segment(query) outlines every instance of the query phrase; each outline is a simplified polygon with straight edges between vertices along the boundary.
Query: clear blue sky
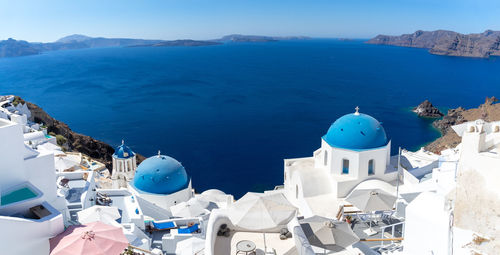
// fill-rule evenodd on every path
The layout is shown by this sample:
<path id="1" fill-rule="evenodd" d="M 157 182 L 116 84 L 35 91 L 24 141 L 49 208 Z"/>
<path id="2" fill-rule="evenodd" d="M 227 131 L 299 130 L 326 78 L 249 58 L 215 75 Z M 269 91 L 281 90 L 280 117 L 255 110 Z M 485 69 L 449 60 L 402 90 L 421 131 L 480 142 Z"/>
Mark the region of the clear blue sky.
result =
<path id="1" fill-rule="evenodd" d="M 500 0 L 304 0 L 137 0 L 0 0 L 0 39 L 12 38 L 33 41 L 53 41 L 64 36 L 77 33 L 92 36 L 158 39 L 179 39 L 183 38 L 202 39 L 210 39 L 233 33 L 267 35 L 304 35 L 314 37 L 337 37 L 368 38 L 378 34 L 395 34 L 410 33 L 420 29 L 426 30 L 445 29 L 466 33 L 481 32 L 487 29 L 500 30 Z"/>

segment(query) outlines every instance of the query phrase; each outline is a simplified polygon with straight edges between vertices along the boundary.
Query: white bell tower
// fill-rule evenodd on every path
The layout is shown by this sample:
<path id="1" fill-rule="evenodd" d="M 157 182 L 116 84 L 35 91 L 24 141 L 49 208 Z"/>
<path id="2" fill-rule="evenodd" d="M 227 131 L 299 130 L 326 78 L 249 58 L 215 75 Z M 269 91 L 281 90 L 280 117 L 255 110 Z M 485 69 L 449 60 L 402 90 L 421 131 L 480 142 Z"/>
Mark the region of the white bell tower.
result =
<path id="1" fill-rule="evenodd" d="M 122 145 L 118 146 L 114 153 L 112 157 L 112 162 L 113 166 L 111 179 L 112 177 L 113 188 L 117 189 L 118 188 L 126 188 L 128 182 L 132 180 L 135 174 L 135 171 L 137 167 L 136 159 L 136 155 L 129 147 L 125 145 L 124 141 L 122 139 Z"/>

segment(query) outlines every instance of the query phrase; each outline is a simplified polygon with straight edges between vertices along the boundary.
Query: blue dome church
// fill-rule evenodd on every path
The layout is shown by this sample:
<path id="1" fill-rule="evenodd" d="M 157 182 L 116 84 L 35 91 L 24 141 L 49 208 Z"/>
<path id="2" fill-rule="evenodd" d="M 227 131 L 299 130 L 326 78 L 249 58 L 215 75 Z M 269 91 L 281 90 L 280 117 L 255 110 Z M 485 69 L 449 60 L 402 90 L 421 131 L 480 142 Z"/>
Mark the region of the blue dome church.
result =
<path id="1" fill-rule="evenodd" d="M 289 198 L 300 204 L 299 200 L 328 193 L 337 199 L 345 197 L 359 184 L 370 179 L 380 180 L 384 182 L 395 180 L 396 170 L 390 165 L 391 153 L 391 142 L 382 125 L 378 120 L 369 115 L 358 112 L 360 107 L 356 107 L 356 112 L 341 116 L 333 122 L 321 139 L 321 147 L 314 152 L 312 157 L 285 160 L 284 184 Z"/>
<path id="2" fill-rule="evenodd" d="M 173 158 L 168 156 L 162 155 L 159 152 L 157 156 L 150 157 L 143 161 L 136 169 L 134 179 L 129 184 L 129 188 L 138 196 L 156 205 L 168 210 L 172 206 L 180 202 L 189 200 L 193 195 L 190 179 L 185 169 L 180 162 Z"/>
<path id="3" fill-rule="evenodd" d="M 112 156 L 112 172 L 111 177 L 112 181 L 112 185 L 114 189 L 122 188 L 126 188 L 128 183 L 133 179 L 135 171 L 137 167 L 136 159 L 136 155 L 125 143 L 122 139 L 122 144 L 116 148 L 114 153 Z"/>

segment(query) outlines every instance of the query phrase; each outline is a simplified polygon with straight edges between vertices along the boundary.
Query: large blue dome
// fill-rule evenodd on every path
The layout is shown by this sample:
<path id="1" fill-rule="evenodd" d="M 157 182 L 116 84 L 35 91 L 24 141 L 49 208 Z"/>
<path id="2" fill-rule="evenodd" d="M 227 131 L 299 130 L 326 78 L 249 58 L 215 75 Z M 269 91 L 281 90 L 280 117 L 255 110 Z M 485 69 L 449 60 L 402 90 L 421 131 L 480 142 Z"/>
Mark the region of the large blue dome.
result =
<path id="1" fill-rule="evenodd" d="M 114 151 L 113 157 L 118 158 L 126 159 L 127 158 L 133 157 L 135 154 L 129 147 L 124 144 L 124 141 L 122 141 L 122 144 L 116 148 L 115 153 Z"/>
<path id="2" fill-rule="evenodd" d="M 133 186 L 137 189 L 145 192 L 157 194 L 170 194 L 185 189 L 189 183 L 189 179 L 183 166 L 175 159 L 167 156 L 159 155 L 148 158 L 145 160 L 137 167 L 133 182 Z"/>
<path id="3" fill-rule="evenodd" d="M 335 121 L 330 127 L 327 133 L 322 137 L 330 146 L 339 148 L 355 150 L 373 149 L 387 145 L 388 139 L 384 129 L 381 124 L 374 118 L 368 115 L 355 112 L 356 113 L 344 115 Z"/>

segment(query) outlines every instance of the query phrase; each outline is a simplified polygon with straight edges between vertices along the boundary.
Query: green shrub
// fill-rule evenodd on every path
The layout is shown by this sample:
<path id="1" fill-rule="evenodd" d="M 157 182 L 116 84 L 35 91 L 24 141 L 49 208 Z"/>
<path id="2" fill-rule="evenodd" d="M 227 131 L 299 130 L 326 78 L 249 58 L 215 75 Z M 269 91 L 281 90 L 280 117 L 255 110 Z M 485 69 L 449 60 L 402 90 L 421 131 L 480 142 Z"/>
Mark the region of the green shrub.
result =
<path id="1" fill-rule="evenodd" d="M 20 102 L 21 104 L 22 99 L 18 96 L 15 96 L 13 102 L 11 103 L 15 106 L 17 106 Z"/>
<path id="2" fill-rule="evenodd" d="M 58 145 L 61 146 L 67 142 L 67 139 L 61 135 L 56 135 L 56 140 Z"/>

